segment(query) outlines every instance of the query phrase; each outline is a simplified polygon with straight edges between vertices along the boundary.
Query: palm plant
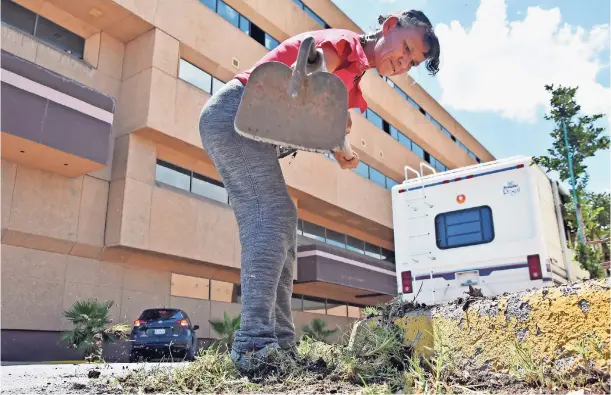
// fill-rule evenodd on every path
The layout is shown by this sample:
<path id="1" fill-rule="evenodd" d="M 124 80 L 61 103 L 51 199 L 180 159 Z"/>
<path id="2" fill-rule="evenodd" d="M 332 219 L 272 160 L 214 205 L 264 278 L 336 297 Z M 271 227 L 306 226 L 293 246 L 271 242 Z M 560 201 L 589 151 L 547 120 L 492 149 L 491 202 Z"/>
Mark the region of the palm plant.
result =
<path id="1" fill-rule="evenodd" d="M 241 316 L 240 314 L 232 318 L 225 312 L 222 320 L 209 320 L 210 323 L 214 331 L 218 333 L 220 337 L 219 342 L 224 345 L 228 348 L 230 348 L 233 342 L 236 331 L 240 328 Z"/>
<path id="2" fill-rule="evenodd" d="M 327 342 L 327 337 L 337 332 L 337 328 L 332 330 L 326 328 L 326 323 L 323 319 L 319 318 L 314 318 L 309 326 L 307 325 L 303 326 L 303 333 L 310 338 L 317 341 L 323 342 Z"/>
<path id="3" fill-rule="evenodd" d="M 64 315 L 72 325 L 72 329 L 66 332 L 62 336 L 62 341 L 83 354 L 86 360 L 90 362 L 102 360 L 102 354 L 104 345 L 114 342 L 119 339 L 123 339 L 128 337 L 131 329 L 127 324 L 119 324 L 113 325 L 109 315 L 110 308 L 114 305 L 114 301 L 108 301 L 100 302 L 95 299 L 89 299 L 84 301 L 76 301 L 69 310 L 64 311 Z"/>

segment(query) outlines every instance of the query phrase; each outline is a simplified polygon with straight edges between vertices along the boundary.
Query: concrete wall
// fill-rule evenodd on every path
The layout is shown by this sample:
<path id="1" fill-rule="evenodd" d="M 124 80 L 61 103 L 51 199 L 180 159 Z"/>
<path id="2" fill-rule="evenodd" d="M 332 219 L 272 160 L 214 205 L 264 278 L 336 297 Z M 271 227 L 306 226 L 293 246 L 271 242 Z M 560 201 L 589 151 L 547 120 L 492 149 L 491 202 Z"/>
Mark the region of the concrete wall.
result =
<path id="1" fill-rule="evenodd" d="M 592 359 L 598 367 L 608 369 L 611 319 L 610 311 L 611 279 L 601 279 L 524 292 L 493 298 L 475 300 L 463 309 L 464 303 L 453 303 L 423 310 L 413 310 L 395 321 L 405 330 L 406 343 L 412 344 L 419 353 L 430 356 L 429 346 L 436 350 L 446 348 L 449 356 L 458 367 L 462 366 L 474 371 L 480 368 L 506 369 L 515 363 L 515 351 L 517 346 L 527 351 L 535 364 L 540 365 L 554 366 L 559 370 L 575 368 L 575 363 L 582 362 L 577 350 L 581 342 L 586 342 L 592 353 Z M 593 346 L 601 347 L 602 354 L 595 353 Z"/>
<path id="2" fill-rule="evenodd" d="M 108 190 L 108 182 L 94 177 L 85 175 L 75 178 L 70 178 L 16 164 L 3 159 L 1 167 L 2 177 L 2 243 L 94 258 L 98 257 L 103 247 Z"/>
<path id="3" fill-rule="evenodd" d="M 2 245 L 1 307 L 2 311 L 2 360 L 26 360 L 35 361 L 46 360 L 79 359 L 78 355 L 60 344 L 60 331 L 70 330 L 70 324 L 62 315 L 76 301 L 90 298 L 115 301 L 110 313 L 113 322 L 131 324 L 145 308 L 172 307 L 184 309 L 193 323 L 201 326 L 197 332 L 199 339 L 217 339 L 218 335 L 211 327 L 209 320 L 222 319 L 225 311 L 231 316 L 240 315 L 241 305 L 232 301 L 234 283 L 209 278 L 220 276 L 200 265 L 186 264 L 166 264 L 142 257 L 122 263 L 117 263 L 8 245 Z M 293 315 L 298 336 L 302 335 L 302 327 L 310 323 L 313 318 L 323 318 L 330 329 L 339 329 L 329 340 L 338 341 L 348 330 L 353 318 L 295 311 Z M 125 361 L 129 347 L 125 343 L 108 347 L 106 352 L 109 359 Z M 28 347 L 37 352 L 28 351 Z"/>

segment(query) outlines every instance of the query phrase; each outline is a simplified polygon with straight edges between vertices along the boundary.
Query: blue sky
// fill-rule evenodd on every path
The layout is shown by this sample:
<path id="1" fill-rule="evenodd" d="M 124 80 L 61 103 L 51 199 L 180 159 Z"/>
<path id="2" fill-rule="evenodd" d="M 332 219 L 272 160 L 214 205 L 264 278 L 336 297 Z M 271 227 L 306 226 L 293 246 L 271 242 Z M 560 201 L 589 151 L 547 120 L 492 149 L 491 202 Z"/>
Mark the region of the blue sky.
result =
<path id="1" fill-rule="evenodd" d="M 419 83 L 497 158 L 518 155 L 544 155 L 552 140 L 549 135 L 554 124 L 543 119 L 550 99 L 544 89 L 545 84 L 580 86 L 577 98 L 585 113 L 602 113 L 606 115 L 601 124 L 609 135 L 609 107 L 611 103 L 609 83 L 609 40 L 610 0 L 588 0 L 584 2 L 570 0 L 331 0 L 365 31 L 376 29 L 377 16 L 407 9 L 419 9 L 429 17 L 440 39 L 442 47 L 441 72 L 435 77 L 428 76 L 425 70 L 411 70 L 410 75 Z M 610 151 L 603 151 L 587 162 L 591 178 L 589 188 L 594 191 L 610 191 Z"/>

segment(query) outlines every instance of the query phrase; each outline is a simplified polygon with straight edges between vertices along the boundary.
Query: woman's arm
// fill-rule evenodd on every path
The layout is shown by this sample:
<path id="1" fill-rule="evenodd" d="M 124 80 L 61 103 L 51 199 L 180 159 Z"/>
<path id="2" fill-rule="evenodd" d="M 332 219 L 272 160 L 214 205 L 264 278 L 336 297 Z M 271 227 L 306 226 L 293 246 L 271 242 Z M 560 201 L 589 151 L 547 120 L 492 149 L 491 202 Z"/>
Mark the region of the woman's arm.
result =
<path id="1" fill-rule="evenodd" d="M 323 55 L 327 71 L 331 73 L 337 69 L 341 63 L 341 58 L 333 47 L 330 43 L 325 43 L 321 48 Z"/>
<path id="2" fill-rule="evenodd" d="M 332 73 L 334 71 L 339 67 L 342 62 L 342 58 L 331 44 L 324 44 L 321 48 L 323 55 L 327 71 Z M 342 169 L 353 169 L 357 167 L 359 162 L 359 158 L 357 153 L 353 151 L 354 157 L 350 160 L 346 160 L 342 152 L 334 152 L 333 155 Z M 349 134 L 351 130 L 352 122 L 349 110 L 348 115 L 346 129 L 346 134 Z"/>

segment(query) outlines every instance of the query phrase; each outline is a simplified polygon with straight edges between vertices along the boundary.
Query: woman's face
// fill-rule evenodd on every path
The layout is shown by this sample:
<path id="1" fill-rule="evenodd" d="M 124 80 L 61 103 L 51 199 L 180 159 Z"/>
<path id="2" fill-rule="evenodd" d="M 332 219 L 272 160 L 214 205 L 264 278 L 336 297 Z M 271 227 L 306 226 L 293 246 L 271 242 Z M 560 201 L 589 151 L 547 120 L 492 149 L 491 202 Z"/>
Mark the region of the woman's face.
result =
<path id="1" fill-rule="evenodd" d="M 374 51 L 375 61 L 375 67 L 382 76 L 391 76 L 406 73 L 413 67 L 417 66 L 426 59 L 424 54 L 430 49 L 423 41 L 423 28 L 415 26 L 401 27 L 397 27 L 398 18 L 393 16 L 387 19 L 382 28 L 382 35 L 375 45 Z"/>

